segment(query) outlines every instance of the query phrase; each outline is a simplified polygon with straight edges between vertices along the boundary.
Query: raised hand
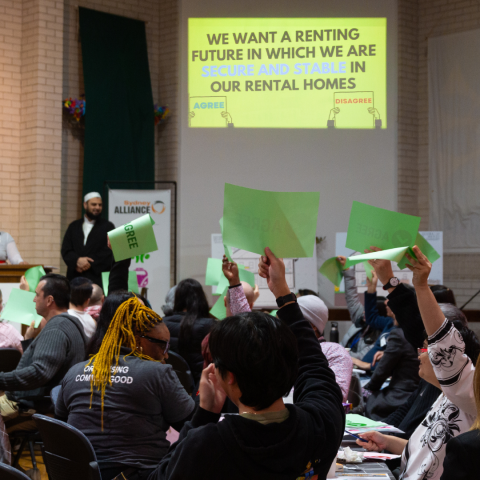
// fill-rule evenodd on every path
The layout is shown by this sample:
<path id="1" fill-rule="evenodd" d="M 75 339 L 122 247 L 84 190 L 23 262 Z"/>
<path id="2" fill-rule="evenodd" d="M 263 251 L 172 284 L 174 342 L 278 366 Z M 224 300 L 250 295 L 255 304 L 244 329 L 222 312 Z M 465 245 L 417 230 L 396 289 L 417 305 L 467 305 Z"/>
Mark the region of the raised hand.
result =
<path id="1" fill-rule="evenodd" d="M 366 280 L 367 290 L 368 293 L 375 293 L 377 288 L 378 278 L 378 277 L 375 271 L 373 271 L 372 274 L 372 280 L 370 280 L 367 276 Z"/>
<path id="2" fill-rule="evenodd" d="M 222 269 L 223 273 L 229 282 L 230 286 L 238 285 L 240 282 L 238 265 L 234 262 L 230 262 L 226 256 L 227 255 L 223 255 L 222 264 Z"/>
<path id="3" fill-rule="evenodd" d="M 344 256 L 337 256 L 337 260 L 343 268 L 344 267 L 345 267 L 346 262 L 347 258 Z"/>
<path id="4" fill-rule="evenodd" d="M 390 260 L 374 259 L 376 260 L 369 260 L 368 262 L 374 269 L 377 275 L 379 281 L 384 285 L 394 276 Z M 371 246 L 370 249 L 365 249 L 364 253 L 378 252 L 383 250 L 375 246 Z"/>
<path id="5" fill-rule="evenodd" d="M 291 292 L 290 291 L 285 278 L 285 266 L 283 260 L 276 257 L 268 246 L 265 249 L 265 256 L 260 256 L 259 269 L 259 275 L 267 280 L 268 286 L 276 298 L 287 295 Z"/>
<path id="6" fill-rule="evenodd" d="M 407 263 L 406 265 L 413 273 L 413 277 L 412 282 L 415 287 L 428 286 L 428 281 L 429 275 L 431 271 L 432 265 L 429 261 L 427 257 L 422 253 L 418 246 L 415 246 L 411 249 L 414 251 L 417 261 L 406 252 L 406 256 L 410 264 Z"/>

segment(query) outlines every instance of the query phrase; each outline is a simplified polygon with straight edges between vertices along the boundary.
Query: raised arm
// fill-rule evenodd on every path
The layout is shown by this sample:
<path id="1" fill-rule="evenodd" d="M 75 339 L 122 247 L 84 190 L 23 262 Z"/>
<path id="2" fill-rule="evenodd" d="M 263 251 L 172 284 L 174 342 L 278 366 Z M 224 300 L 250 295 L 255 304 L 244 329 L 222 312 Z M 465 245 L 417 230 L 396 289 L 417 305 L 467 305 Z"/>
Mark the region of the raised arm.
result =
<path id="1" fill-rule="evenodd" d="M 242 286 L 240 280 L 238 266 L 235 262 L 230 262 L 224 254 L 222 262 L 222 271 L 229 282 L 229 287 L 227 293 L 231 314 L 236 315 L 240 313 L 252 311 L 249 305 Z"/>
<path id="2" fill-rule="evenodd" d="M 348 310 L 352 321 L 358 329 L 361 327 L 364 320 L 364 308 L 360 301 L 355 285 L 355 273 L 351 268 L 346 270 L 342 270 L 345 284 L 345 297 Z M 338 256 L 337 259 L 342 266 L 344 266 L 347 258 L 343 256 Z"/>

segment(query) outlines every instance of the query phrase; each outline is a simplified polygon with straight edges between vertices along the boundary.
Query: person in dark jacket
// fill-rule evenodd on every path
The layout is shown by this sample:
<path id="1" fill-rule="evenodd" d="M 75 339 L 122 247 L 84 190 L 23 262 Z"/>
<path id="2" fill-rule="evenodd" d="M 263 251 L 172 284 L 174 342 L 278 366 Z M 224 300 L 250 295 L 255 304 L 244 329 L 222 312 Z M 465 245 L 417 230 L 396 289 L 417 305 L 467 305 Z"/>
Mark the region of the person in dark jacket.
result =
<path id="1" fill-rule="evenodd" d="M 210 346 L 213 362 L 203 371 L 200 383 L 200 404 L 191 421 L 186 422 L 177 441 L 147 480 L 182 480 L 191 478 L 240 480 L 249 479 L 276 480 L 290 480 L 298 478 L 325 479 L 343 438 L 345 422 L 341 391 L 309 323 L 303 317 L 295 298 L 286 284 L 284 263 L 267 248 L 258 269 L 279 303 L 278 318 L 259 312 L 251 312 L 229 317 L 215 325 L 210 335 Z M 239 407 L 239 415 L 228 415 L 219 423 L 220 412 L 225 400 L 225 393 Z M 294 404 L 285 405 L 282 397 L 294 386 Z"/>
<path id="2" fill-rule="evenodd" d="M 107 233 L 115 228 L 112 222 L 105 219 L 101 218 L 102 208 L 102 201 L 100 194 L 93 192 L 85 196 L 84 206 L 85 212 L 84 218 L 73 221 L 69 226 L 65 234 L 62 245 L 61 253 L 64 261 L 67 266 L 67 278 L 70 280 L 78 276 L 87 278 L 97 285 L 102 285 L 102 280 L 101 276 L 102 272 L 110 271 L 113 261 L 113 255 L 107 243 Z"/>
<path id="3" fill-rule="evenodd" d="M 215 323 L 215 319 L 209 318 L 209 308 L 207 300 L 201 284 L 197 281 L 193 279 L 185 279 L 178 283 L 175 292 L 174 311 L 173 315 L 165 317 L 163 320 L 170 332 L 171 338 L 171 350 L 180 355 L 185 359 L 189 366 L 196 384 L 199 382 L 203 367 L 203 360 L 201 343 L 204 338 L 208 334 Z"/>

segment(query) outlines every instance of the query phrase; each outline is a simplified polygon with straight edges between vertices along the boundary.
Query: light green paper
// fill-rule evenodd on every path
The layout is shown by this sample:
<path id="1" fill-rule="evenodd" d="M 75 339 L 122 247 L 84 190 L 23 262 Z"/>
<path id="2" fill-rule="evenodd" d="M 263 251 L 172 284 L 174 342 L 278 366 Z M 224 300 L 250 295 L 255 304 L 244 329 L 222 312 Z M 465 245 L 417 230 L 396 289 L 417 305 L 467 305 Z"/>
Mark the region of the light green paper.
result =
<path id="1" fill-rule="evenodd" d="M 319 270 L 321 274 L 322 274 L 336 286 L 339 287 L 342 279 L 341 266 L 336 257 L 333 257 L 326 260 L 322 265 Z"/>
<path id="2" fill-rule="evenodd" d="M 255 278 L 253 273 L 247 270 L 245 270 L 245 266 L 241 264 L 237 264 L 239 271 L 239 275 L 240 281 L 244 281 L 248 283 L 254 288 L 255 286 Z M 220 279 L 218 283 L 216 284 L 217 286 L 216 292 L 212 295 L 219 295 L 223 290 L 229 286 L 229 283 L 223 272 L 220 265 Z M 220 259 L 220 264 L 223 262 Z"/>
<path id="3" fill-rule="evenodd" d="M 293 258 L 304 257 L 312 257 L 315 246 L 315 239 L 319 205 L 319 192 L 274 192 L 251 189 L 233 185 L 225 184 L 223 219 L 224 227 L 223 241 L 227 245 L 263 255 L 266 246 L 270 247 L 277 257 Z"/>
<path id="4" fill-rule="evenodd" d="M 5 308 L 1 313 L 0 317 L 11 322 L 19 323 L 30 326 L 32 321 L 35 321 L 35 327 L 37 327 L 41 321 L 42 317 L 36 313 L 35 304 L 33 300 L 35 296 L 35 293 L 14 288 L 11 292 Z"/>
<path id="5" fill-rule="evenodd" d="M 107 233 L 110 240 L 115 261 L 120 261 L 129 258 L 158 250 L 158 248 L 153 229 L 155 223 L 149 214 L 143 216 L 138 218 Z"/>
<path id="6" fill-rule="evenodd" d="M 230 262 L 233 262 L 232 255 L 231 247 L 226 245 L 224 242 L 224 251 L 225 255 Z M 223 242 L 223 217 L 219 220 L 220 228 L 221 228 L 222 240 Z"/>
<path id="7" fill-rule="evenodd" d="M 346 428 L 369 427 L 375 427 L 379 426 L 386 425 L 382 422 L 375 421 L 357 414 L 346 414 Z"/>
<path id="8" fill-rule="evenodd" d="M 128 291 L 138 294 L 140 293 L 140 289 L 138 283 L 138 279 L 136 271 L 129 271 L 128 276 Z M 109 282 L 109 278 L 110 272 L 102 272 L 102 281 L 104 293 L 106 297 L 108 294 Z"/>
<path id="9" fill-rule="evenodd" d="M 29 291 L 31 292 L 35 292 L 35 290 L 39 282 L 40 278 L 47 274 L 42 266 L 36 266 L 26 270 L 25 275 L 25 279 L 27 280 L 29 287 Z"/>
<path id="10" fill-rule="evenodd" d="M 218 319 L 221 320 L 225 319 L 227 314 L 226 307 L 224 302 L 224 298 L 226 295 L 228 290 L 228 286 L 226 288 L 222 290 L 222 292 L 220 296 L 212 308 L 211 307 L 210 314 L 211 314 Z"/>
<path id="11" fill-rule="evenodd" d="M 345 265 L 345 269 L 357 264 L 370 260 L 381 259 L 387 260 L 394 261 L 398 263 L 403 257 L 409 248 L 410 247 L 401 247 L 387 250 L 383 250 L 378 252 L 373 252 L 365 254 L 348 257 Z"/>
<path id="12" fill-rule="evenodd" d="M 207 263 L 205 285 L 216 286 L 219 284 L 221 276 L 224 276 L 222 270 L 222 260 L 214 258 L 208 258 Z"/>
<path id="13" fill-rule="evenodd" d="M 428 241 L 419 233 L 418 233 L 415 241 L 415 245 L 419 247 L 422 252 L 432 264 L 441 257 L 440 255 Z M 398 264 L 399 268 L 402 269 L 406 268 L 408 260 L 405 256 Z M 416 257 L 412 249 L 411 254 L 416 260 Z"/>
<path id="14" fill-rule="evenodd" d="M 271 316 L 276 317 L 278 310 L 278 309 L 276 310 L 272 310 L 270 313 Z"/>
<path id="15" fill-rule="evenodd" d="M 371 281 L 373 277 L 373 273 L 374 269 L 368 262 L 368 261 L 363 262 L 367 278 Z"/>
<path id="16" fill-rule="evenodd" d="M 239 273 L 240 281 L 244 281 L 248 283 L 252 288 L 255 288 L 255 277 L 254 273 L 250 271 L 245 269 L 244 265 L 239 265 L 239 267 L 243 267 L 239 269 Z"/>
<path id="17" fill-rule="evenodd" d="M 372 206 L 354 201 L 352 206 L 347 234 L 346 247 L 361 252 L 373 246 L 379 247 L 383 250 L 387 250 L 400 247 L 409 247 L 413 246 L 417 235 L 420 222 L 420 217 L 408 215 Z"/>

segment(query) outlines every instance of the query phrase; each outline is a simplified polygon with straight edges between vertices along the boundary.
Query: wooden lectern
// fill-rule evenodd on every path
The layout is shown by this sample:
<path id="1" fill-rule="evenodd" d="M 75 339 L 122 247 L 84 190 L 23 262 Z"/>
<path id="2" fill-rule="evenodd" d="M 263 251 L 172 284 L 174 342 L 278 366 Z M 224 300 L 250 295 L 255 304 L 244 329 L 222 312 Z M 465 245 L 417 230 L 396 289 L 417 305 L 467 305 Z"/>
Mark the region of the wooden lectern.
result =
<path id="1" fill-rule="evenodd" d="M 27 265 L 16 265 L 0 264 L 0 283 L 20 283 L 21 278 L 25 273 L 29 269 L 38 265 L 31 264 Z M 46 273 L 52 273 L 52 267 L 43 267 Z"/>

